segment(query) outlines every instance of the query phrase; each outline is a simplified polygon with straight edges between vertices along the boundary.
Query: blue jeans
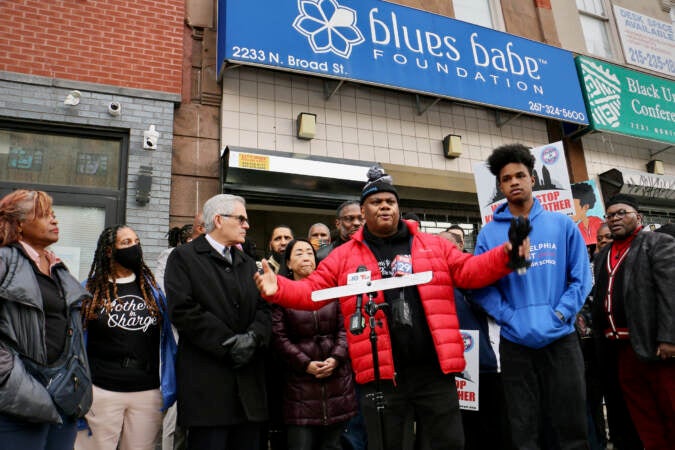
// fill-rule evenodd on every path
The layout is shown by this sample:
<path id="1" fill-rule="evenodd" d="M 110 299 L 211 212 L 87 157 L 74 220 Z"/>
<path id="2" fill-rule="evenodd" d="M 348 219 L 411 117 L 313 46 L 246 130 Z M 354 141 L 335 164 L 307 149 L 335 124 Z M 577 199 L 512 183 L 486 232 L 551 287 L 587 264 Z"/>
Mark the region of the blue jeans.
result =
<path id="1" fill-rule="evenodd" d="M 0 438 L 3 448 L 27 450 L 72 450 L 74 445 L 77 432 L 75 421 L 64 420 L 64 424 L 32 423 L 6 415 L 0 413 Z"/>

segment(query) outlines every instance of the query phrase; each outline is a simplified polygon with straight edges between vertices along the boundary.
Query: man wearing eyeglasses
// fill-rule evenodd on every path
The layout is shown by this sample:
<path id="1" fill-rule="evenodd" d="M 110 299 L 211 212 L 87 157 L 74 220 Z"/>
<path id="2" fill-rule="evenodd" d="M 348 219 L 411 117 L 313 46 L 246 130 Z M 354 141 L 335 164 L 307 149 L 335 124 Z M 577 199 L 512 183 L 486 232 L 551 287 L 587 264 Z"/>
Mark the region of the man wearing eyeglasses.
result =
<path id="1" fill-rule="evenodd" d="M 625 400 L 643 445 L 647 449 L 671 449 L 675 438 L 675 338 L 675 239 L 665 234 L 643 231 L 642 217 L 637 200 L 629 195 L 617 194 L 606 203 L 606 220 L 615 241 L 598 252 L 595 268 L 596 282 L 593 309 L 593 333 L 601 340 L 603 361 L 606 369 L 615 370 Z"/>
<path id="2" fill-rule="evenodd" d="M 165 282 L 171 320 L 180 335 L 176 367 L 178 394 L 178 424 L 187 430 L 187 448 L 200 450 L 221 449 L 249 450 L 258 448 L 263 424 L 268 418 L 265 383 L 264 351 L 271 334 L 271 319 L 267 304 L 261 298 L 252 277 L 257 269 L 255 261 L 238 248 L 244 242 L 249 225 L 244 198 L 223 194 L 211 198 L 203 206 L 203 217 L 207 233 L 173 251 L 167 263 Z"/>
<path id="3" fill-rule="evenodd" d="M 361 211 L 359 200 L 349 200 L 342 203 L 338 208 L 336 212 L 336 218 L 335 223 L 338 234 L 337 238 L 327 246 L 320 248 L 317 254 L 317 260 L 321 261 L 333 250 L 349 240 L 364 224 L 364 220 Z"/>

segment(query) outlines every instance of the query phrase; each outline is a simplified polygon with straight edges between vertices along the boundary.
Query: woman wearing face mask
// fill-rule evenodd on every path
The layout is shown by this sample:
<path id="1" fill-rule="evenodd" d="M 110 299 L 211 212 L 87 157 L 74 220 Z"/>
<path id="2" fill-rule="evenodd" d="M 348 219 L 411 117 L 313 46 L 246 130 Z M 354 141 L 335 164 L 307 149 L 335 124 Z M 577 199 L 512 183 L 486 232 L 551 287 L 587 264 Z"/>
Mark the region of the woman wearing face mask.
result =
<path id="1" fill-rule="evenodd" d="M 343 318 L 339 310 L 338 302 L 330 302 L 317 311 L 303 311 L 275 306 L 272 314 L 273 344 L 286 366 L 283 399 L 283 418 L 287 428 L 288 450 L 341 450 L 340 436 L 348 421 L 358 411 L 347 347 Z M 310 242 L 305 239 L 297 239 L 290 242 L 285 250 L 284 267 L 280 274 L 296 280 L 304 279 L 316 269 L 316 254 Z"/>
<path id="2" fill-rule="evenodd" d="M 155 449 L 162 422 L 162 411 L 171 406 L 175 397 L 175 380 L 173 365 L 176 346 L 166 311 L 166 301 L 153 276 L 143 259 L 139 238 L 129 226 L 119 225 L 104 229 L 99 238 L 95 255 L 86 284 L 93 298 L 83 304 L 82 313 L 84 325 L 88 335 L 87 350 L 90 361 L 93 385 L 93 404 L 86 418 L 89 429 L 79 432 L 75 450 Z"/>

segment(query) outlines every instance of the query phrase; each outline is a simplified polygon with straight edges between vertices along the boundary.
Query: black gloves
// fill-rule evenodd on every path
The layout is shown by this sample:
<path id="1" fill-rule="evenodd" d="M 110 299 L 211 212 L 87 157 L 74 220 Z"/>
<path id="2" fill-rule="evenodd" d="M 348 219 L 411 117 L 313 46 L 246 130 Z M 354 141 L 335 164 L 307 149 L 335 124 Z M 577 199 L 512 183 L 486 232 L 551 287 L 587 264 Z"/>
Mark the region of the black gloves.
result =
<path id="1" fill-rule="evenodd" d="M 234 335 L 221 344 L 225 349 L 233 363 L 233 367 L 236 369 L 240 368 L 249 363 L 253 357 L 258 346 L 258 342 L 257 337 L 253 331 L 248 331 L 247 333 Z"/>

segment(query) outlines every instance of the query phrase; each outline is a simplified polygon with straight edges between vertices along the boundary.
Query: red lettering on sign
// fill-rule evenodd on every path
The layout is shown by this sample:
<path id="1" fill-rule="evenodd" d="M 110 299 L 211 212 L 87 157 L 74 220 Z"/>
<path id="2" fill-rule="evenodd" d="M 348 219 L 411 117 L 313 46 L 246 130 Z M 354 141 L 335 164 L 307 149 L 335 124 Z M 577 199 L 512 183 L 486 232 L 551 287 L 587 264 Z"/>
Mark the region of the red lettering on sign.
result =
<path id="1" fill-rule="evenodd" d="M 550 192 L 542 193 L 535 195 L 538 200 L 542 203 L 550 202 L 554 202 L 557 201 L 560 195 L 560 191 L 554 191 Z"/>
<path id="2" fill-rule="evenodd" d="M 461 400 L 466 401 L 470 401 L 472 402 L 476 400 L 475 396 L 475 392 L 471 391 L 458 391 L 458 399 Z"/>

